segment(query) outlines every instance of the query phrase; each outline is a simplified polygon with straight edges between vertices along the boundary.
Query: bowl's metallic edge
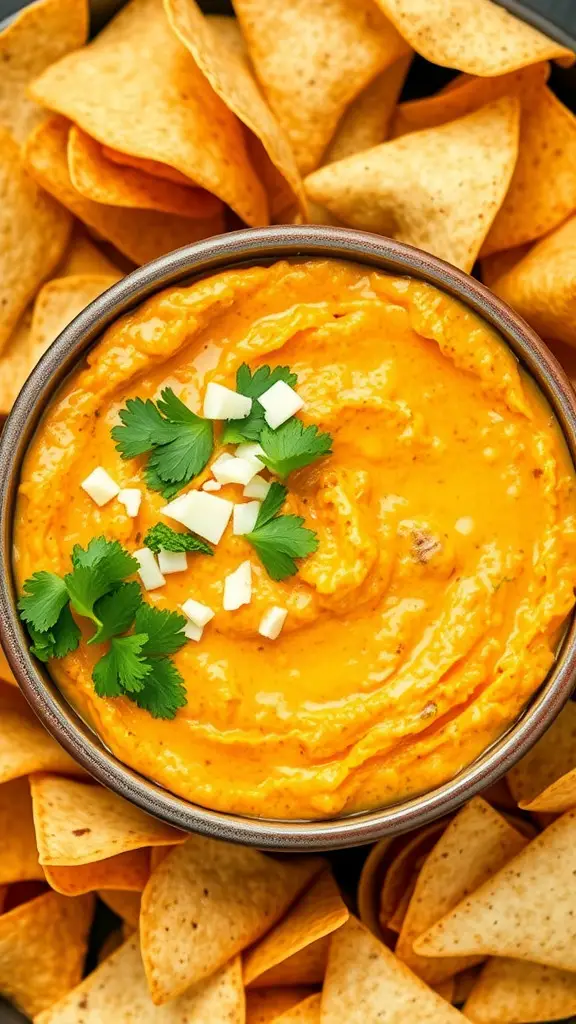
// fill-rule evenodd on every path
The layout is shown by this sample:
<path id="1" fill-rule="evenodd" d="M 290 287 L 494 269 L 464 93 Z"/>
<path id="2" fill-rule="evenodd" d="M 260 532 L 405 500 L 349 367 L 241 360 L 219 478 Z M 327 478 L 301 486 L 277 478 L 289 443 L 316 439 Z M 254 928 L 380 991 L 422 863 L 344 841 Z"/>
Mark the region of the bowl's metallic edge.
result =
<path id="1" fill-rule="evenodd" d="M 440 260 L 404 244 L 366 233 L 336 228 L 283 226 L 242 231 L 209 239 L 175 251 L 130 274 L 97 299 L 68 326 L 43 357 L 20 392 L 0 441 L 0 634 L 9 663 L 26 697 L 48 730 L 93 777 L 148 812 L 177 827 L 218 838 L 281 851 L 334 849 L 364 844 L 414 828 L 450 812 L 507 772 L 544 732 L 569 697 L 576 674 L 576 625 L 573 617 L 553 671 L 520 720 L 478 760 L 456 778 L 432 792 L 394 806 L 330 821 L 280 821 L 251 818 L 203 809 L 169 793 L 114 758 L 62 698 L 46 670 L 29 655 L 27 638 L 16 613 L 12 561 L 12 515 L 22 457 L 44 409 L 58 386 L 108 325 L 160 288 L 173 285 L 193 275 L 202 275 L 241 264 L 287 257 L 329 257 L 347 259 L 397 273 L 407 273 L 425 279 L 457 297 L 496 326 L 538 382 L 560 422 L 573 459 L 576 464 L 576 396 L 559 364 L 526 323 L 479 283 Z"/>

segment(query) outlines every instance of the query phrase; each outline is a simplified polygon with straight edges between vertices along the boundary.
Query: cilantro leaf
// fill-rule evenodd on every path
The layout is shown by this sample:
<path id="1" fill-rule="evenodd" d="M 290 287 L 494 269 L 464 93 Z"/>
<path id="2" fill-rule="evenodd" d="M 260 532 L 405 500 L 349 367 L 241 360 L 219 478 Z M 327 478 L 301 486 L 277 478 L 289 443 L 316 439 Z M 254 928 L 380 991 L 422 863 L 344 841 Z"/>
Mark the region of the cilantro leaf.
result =
<path id="1" fill-rule="evenodd" d="M 291 418 L 275 430 L 265 426 L 260 436 L 260 442 L 265 454 L 258 456 L 271 471 L 283 479 L 287 477 L 292 471 L 305 467 L 320 458 L 331 454 L 332 436 L 327 433 L 319 433 L 316 425 L 305 426 L 300 419 Z"/>
<path id="2" fill-rule="evenodd" d="M 40 571 L 35 573 L 23 583 L 23 594 L 18 603 L 18 608 L 22 619 L 33 627 L 35 631 L 44 632 L 51 629 L 56 623 L 63 608 L 68 602 L 68 594 L 64 580 L 56 574 L 46 571 Z"/>
<path id="3" fill-rule="evenodd" d="M 173 424 L 187 424 L 192 425 L 201 419 L 180 400 L 171 388 L 165 388 L 161 393 L 161 397 L 157 402 L 157 406 L 161 413 Z"/>
<path id="4" fill-rule="evenodd" d="M 135 634 L 127 637 L 112 638 L 109 652 L 95 664 L 92 677 L 97 695 L 101 697 L 115 697 L 123 695 L 129 696 L 137 693 L 144 688 L 144 680 L 151 672 L 152 666 L 142 655 L 143 648 L 148 638 L 146 634 Z"/>
<path id="5" fill-rule="evenodd" d="M 297 384 L 297 375 L 291 371 L 288 366 L 277 366 L 272 371 L 268 365 L 259 367 L 252 373 L 248 365 L 244 363 L 237 369 L 236 382 L 236 388 L 238 392 L 253 399 L 252 409 L 248 417 L 241 420 L 226 420 L 221 438 L 221 444 L 235 444 L 247 441 L 257 441 L 266 424 L 263 406 L 256 400 L 275 383 L 280 379 L 292 387 Z"/>
<path id="6" fill-rule="evenodd" d="M 162 481 L 169 484 L 178 483 L 183 487 L 202 471 L 209 460 L 213 449 L 213 429 L 212 422 L 195 416 L 196 422 L 182 424 L 178 435 L 170 442 L 155 448 L 149 458 L 148 467 Z"/>
<path id="7" fill-rule="evenodd" d="M 138 563 L 120 544 L 117 540 L 110 541 L 100 537 L 92 540 L 85 551 L 76 544 L 72 552 L 73 570 L 64 579 L 72 606 L 77 613 L 91 619 L 99 628 L 101 623 L 94 610 L 95 603 L 111 591 L 128 576 L 137 571 Z"/>
<path id="8" fill-rule="evenodd" d="M 161 549 L 174 552 L 199 552 L 209 555 L 213 555 L 214 551 L 209 543 L 193 534 L 179 532 L 173 529 L 166 524 L 159 522 L 149 529 L 144 538 L 144 544 L 157 554 Z"/>
<path id="9" fill-rule="evenodd" d="M 111 435 L 123 459 L 129 459 L 149 452 L 157 445 L 171 440 L 173 433 L 153 402 L 149 398 L 145 401 L 138 397 L 126 401 L 126 407 L 121 409 L 119 415 L 123 426 L 116 426 L 111 430 Z"/>
<path id="10" fill-rule="evenodd" d="M 185 617 L 176 612 L 156 608 L 143 602 L 136 612 L 135 621 L 135 627 L 137 634 L 146 635 L 147 639 L 142 649 L 142 652 L 147 658 L 173 654 L 187 642 L 183 630 L 186 625 Z"/>
<path id="11" fill-rule="evenodd" d="M 31 653 L 35 655 L 39 660 L 45 662 L 52 658 L 61 658 L 78 648 L 81 635 L 80 630 L 72 616 L 67 603 L 60 613 L 57 621 L 48 631 L 39 631 L 29 624 L 28 630 L 32 639 Z"/>
<path id="12" fill-rule="evenodd" d="M 151 664 L 151 673 L 144 679 L 142 689 L 133 695 L 132 699 L 142 708 L 146 710 L 155 718 L 170 719 L 174 718 L 178 709 L 186 705 L 187 699 L 184 680 L 175 665 L 167 658 L 157 658 Z"/>
<path id="13" fill-rule="evenodd" d="M 282 484 L 275 481 L 271 485 L 269 490 L 259 510 L 257 519 L 255 525 L 255 529 L 257 529 L 265 524 L 280 512 L 285 502 L 287 494 L 287 488 Z"/>
<path id="14" fill-rule="evenodd" d="M 137 581 L 121 584 L 115 591 L 100 598 L 94 606 L 94 613 L 100 625 L 92 637 L 88 640 L 88 644 L 100 643 L 124 632 L 132 625 L 138 608 L 142 603 L 142 597 L 140 585 Z"/>
<path id="15" fill-rule="evenodd" d="M 160 478 L 156 470 L 148 463 L 144 471 L 144 475 L 147 486 L 151 490 L 160 492 L 164 498 L 168 501 L 175 497 L 182 488 L 183 484 L 177 483 L 168 484 Z"/>
<path id="16" fill-rule="evenodd" d="M 281 580 L 295 574 L 298 568 L 295 559 L 305 557 L 315 552 L 318 546 L 318 539 L 315 532 L 303 526 L 304 518 L 294 515 L 278 515 L 286 500 L 287 488 L 278 482 L 274 482 L 262 504 L 253 531 L 245 535 L 245 539 L 253 546 L 270 577 L 275 580 Z"/>

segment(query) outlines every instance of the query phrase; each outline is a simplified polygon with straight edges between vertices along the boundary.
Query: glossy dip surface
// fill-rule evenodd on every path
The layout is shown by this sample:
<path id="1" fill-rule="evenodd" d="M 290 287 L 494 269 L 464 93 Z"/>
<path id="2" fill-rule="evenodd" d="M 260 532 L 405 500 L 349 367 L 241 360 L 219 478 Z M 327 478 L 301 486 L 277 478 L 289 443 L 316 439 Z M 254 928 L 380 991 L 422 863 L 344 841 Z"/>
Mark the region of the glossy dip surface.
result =
<path id="1" fill-rule="evenodd" d="M 466 308 L 431 285 L 333 260 L 237 269 L 159 294 L 110 328 L 46 413 L 24 463 L 17 513 L 15 561 L 19 582 L 40 569 L 68 572 L 71 548 L 103 533 L 135 551 L 148 528 L 161 519 L 162 496 L 145 489 L 141 459 L 122 461 L 109 434 L 127 397 L 156 398 L 166 385 L 199 412 L 208 380 L 234 387 L 238 365 L 289 365 L 298 375 L 298 391 L 307 403 L 300 417 L 333 434 L 333 456 L 290 476 L 288 509 L 302 514 L 321 539 L 317 553 L 301 563 L 299 575 L 278 584 L 268 577 L 248 543 L 228 528 L 213 557 L 189 556 L 187 572 L 168 576 L 166 586 L 146 596 L 159 607 L 175 609 L 190 596 L 217 610 L 200 643 L 188 643 L 174 658 L 187 683 L 188 702 L 173 721 L 156 720 L 125 698 L 96 698 L 90 672 L 104 648 L 84 645 L 49 668 L 62 690 L 119 758 L 178 794 L 211 808 L 279 818 L 319 818 L 379 806 L 430 789 L 454 776 L 504 731 L 547 675 L 562 625 L 574 602 L 576 529 L 573 469 L 559 429 L 545 401 L 496 333 Z M 123 487 L 144 487 L 140 515 L 131 520 L 118 500 L 98 509 L 79 483 L 100 464 Z M 222 610 L 223 578 L 248 557 L 253 565 L 252 603 L 232 613 Z M 271 604 L 289 609 L 284 631 L 274 642 L 257 635 L 258 623 Z M 228 484 L 219 495 L 242 502 L 242 487 Z M 190 485 L 198 488 L 209 475 L 208 469 Z"/>

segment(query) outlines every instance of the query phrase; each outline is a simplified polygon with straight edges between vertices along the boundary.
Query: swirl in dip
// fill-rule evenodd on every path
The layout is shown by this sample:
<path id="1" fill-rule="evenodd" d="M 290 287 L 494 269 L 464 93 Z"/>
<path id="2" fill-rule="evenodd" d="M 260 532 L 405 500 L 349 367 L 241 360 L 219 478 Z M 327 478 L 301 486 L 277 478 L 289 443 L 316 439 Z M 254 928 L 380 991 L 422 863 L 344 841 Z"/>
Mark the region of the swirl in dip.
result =
<path id="1" fill-rule="evenodd" d="M 496 333 L 457 301 L 426 283 L 329 260 L 235 270 L 160 293 L 110 328 L 48 409 L 24 463 L 17 513 L 15 560 L 20 583 L 38 569 L 67 573 L 72 547 L 103 533 L 134 552 L 151 526 L 161 520 L 165 499 L 144 487 L 142 458 L 122 460 L 109 433 L 128 397 L 155 398 L 168 385 L 195 411 L 201 411 L 206 384 L 213 380 L 234 389 L 238 365 L 287 365 L 298 374 L 298 392 L 306 402 L 301 418 L 333 434 L 333 455 L 289 476 L 287 510 L 302 515 L 319 536 L 318 552 L 300 563 L 298 575 L 274 583 L 246 541 L 228 528 L 213 557 L 189 555 L 187 571 L 168 576 L 166 586 L 145 595 L 156 607 L 176 609 L 190 596 L 216 610 L 199 643 L 188 642 L 173 658 L 186 681 L 188 701 L 172 721 L 157 720 L 125 698 L 97 698 L 90 674 L 104 647 L 84 644 L 49 669 L 66 696 L 119 758 L 177 794 L 208 807 L 277 818 L 320 818 L 382 805 L 429 789 L 453 777 L 507 728 L 551 668 L 563 622 L 573 606 L 576 580 L 574 473 L 561 433 L 544 399 Z M 95 466 L 103 466 L 122 487 L 144 488 L 140 514 L 132 519 L 117 499 L 99 509 L 79 485 Z M 232 612 L 222 610 L 223 578 L 249 557 L 254 583 L 250 604 Z M 263 614 L 272 604 L 289 609 L 283 631 L 275 641 L 257 632 Z M 219 495 L 243 502 L 241 485 L 226 485 Z M 208 467 L 189 487 L 199 488 L 210 474 Z"/>

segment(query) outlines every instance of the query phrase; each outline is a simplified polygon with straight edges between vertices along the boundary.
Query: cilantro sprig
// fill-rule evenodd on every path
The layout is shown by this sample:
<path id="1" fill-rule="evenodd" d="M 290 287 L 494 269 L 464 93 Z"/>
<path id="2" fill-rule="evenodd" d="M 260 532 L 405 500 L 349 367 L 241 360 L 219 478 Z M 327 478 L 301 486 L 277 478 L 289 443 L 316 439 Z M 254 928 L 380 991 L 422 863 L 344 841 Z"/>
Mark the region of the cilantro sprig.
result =
<path id="1" fill-rule="evenodd" d="M 225 423 L 221 437 L 221 444 L 238 444 L 247 441 L 258 441 L 262 431 L 266 425 L 264 417 L 264 409 L 257 399 L 275 383 L 280 380 L 294 388 L 297 382 L 297 375 L 287 366 L 278 366 L 273 369 L 266 365 L 258 368 L 252 373 L 248 365 L 244 363 L 237 369 L 236 380 L 236 389 L 240 394 L 253 399 L 251 411 L 247 418 L 239 420 L 229 420 Z"/>
<path id="2" fill-rule="evenodd" d="M 160 491 L 166 499 L 170 499 L 204 469 L 213 451 L 214 443 L 212 422 L 196 415 L 179 399 L 171 388 L 165 388 L 156 403 L 138 398 L 128 399 L 124 408 L 120 412 L 121 425 L 114 427 L 111 433 L 117 449 L 124 460 L 148 454 L 145 475 L 147 484 L 153 490 Z"/>
<path id="3" fill-rule="evenodd" d="M 41 661 L 62 657 L 78 648 L 82 634 L 70 610 L 91 621 L 95 628 L 87 644 L 108 643 L 108 649 L 93 668 L 93 679 L 96 693 L 103 698 L 128 697 L 155 717 L 171 719 L 186 702 L 184 681 L 170 657 L 186 643 L 184 631 L 186 619 L 176 612 L 158 609 L 143 602 L 140 584 L 126 579 L 138 569 L 138 563 L 118 542 L 99 537 L 91 540 L 86 549 L 76 545 L 71 553 L 72 570 L 62 578 L 52 572 L 40 571 L 25 581 L 18 609 L 34 643 L 30 649 Z"/>
<path id="4" fill-rule="evenodd" d="M 157 554 L 162 549 L 173 552 L 198 552 L 209 555 L 214 555 L 213 547 L 207 542 L 194 534 L 178 532 L 166 524 L 159 522 L 149 529 L 144 538 L 144 544 Z"/>
<path id="5" fill-rule="evenodd" d="M 265 453 L 259 457 L 271 471 L 283 480 L 293 471 L 305 467 L 318 459 L 332 454 L 332 436 L 327 433 L 320 433 L 317 426 L 313 425 L 306 426 L 298 419 L 292 417 L 274 431 L 266 425 L 260 434 L 260 443 Z"/>
<path id="6" fill-rule="evenodd" d="M 283 515 L 279 514 L 286 500 L 287 488 L 278 482 L 274 482 L 262 504 L 253 531 L 244 535 L 245 539 L 252 545 L 268 574 L 273 580 L 279 581 L 294 575 L 298 570 L 296 559 L 307 557 L 316 551 L 319 543 L 315 532 L 305 527 L 303 518 L 292 514 Z"/>

